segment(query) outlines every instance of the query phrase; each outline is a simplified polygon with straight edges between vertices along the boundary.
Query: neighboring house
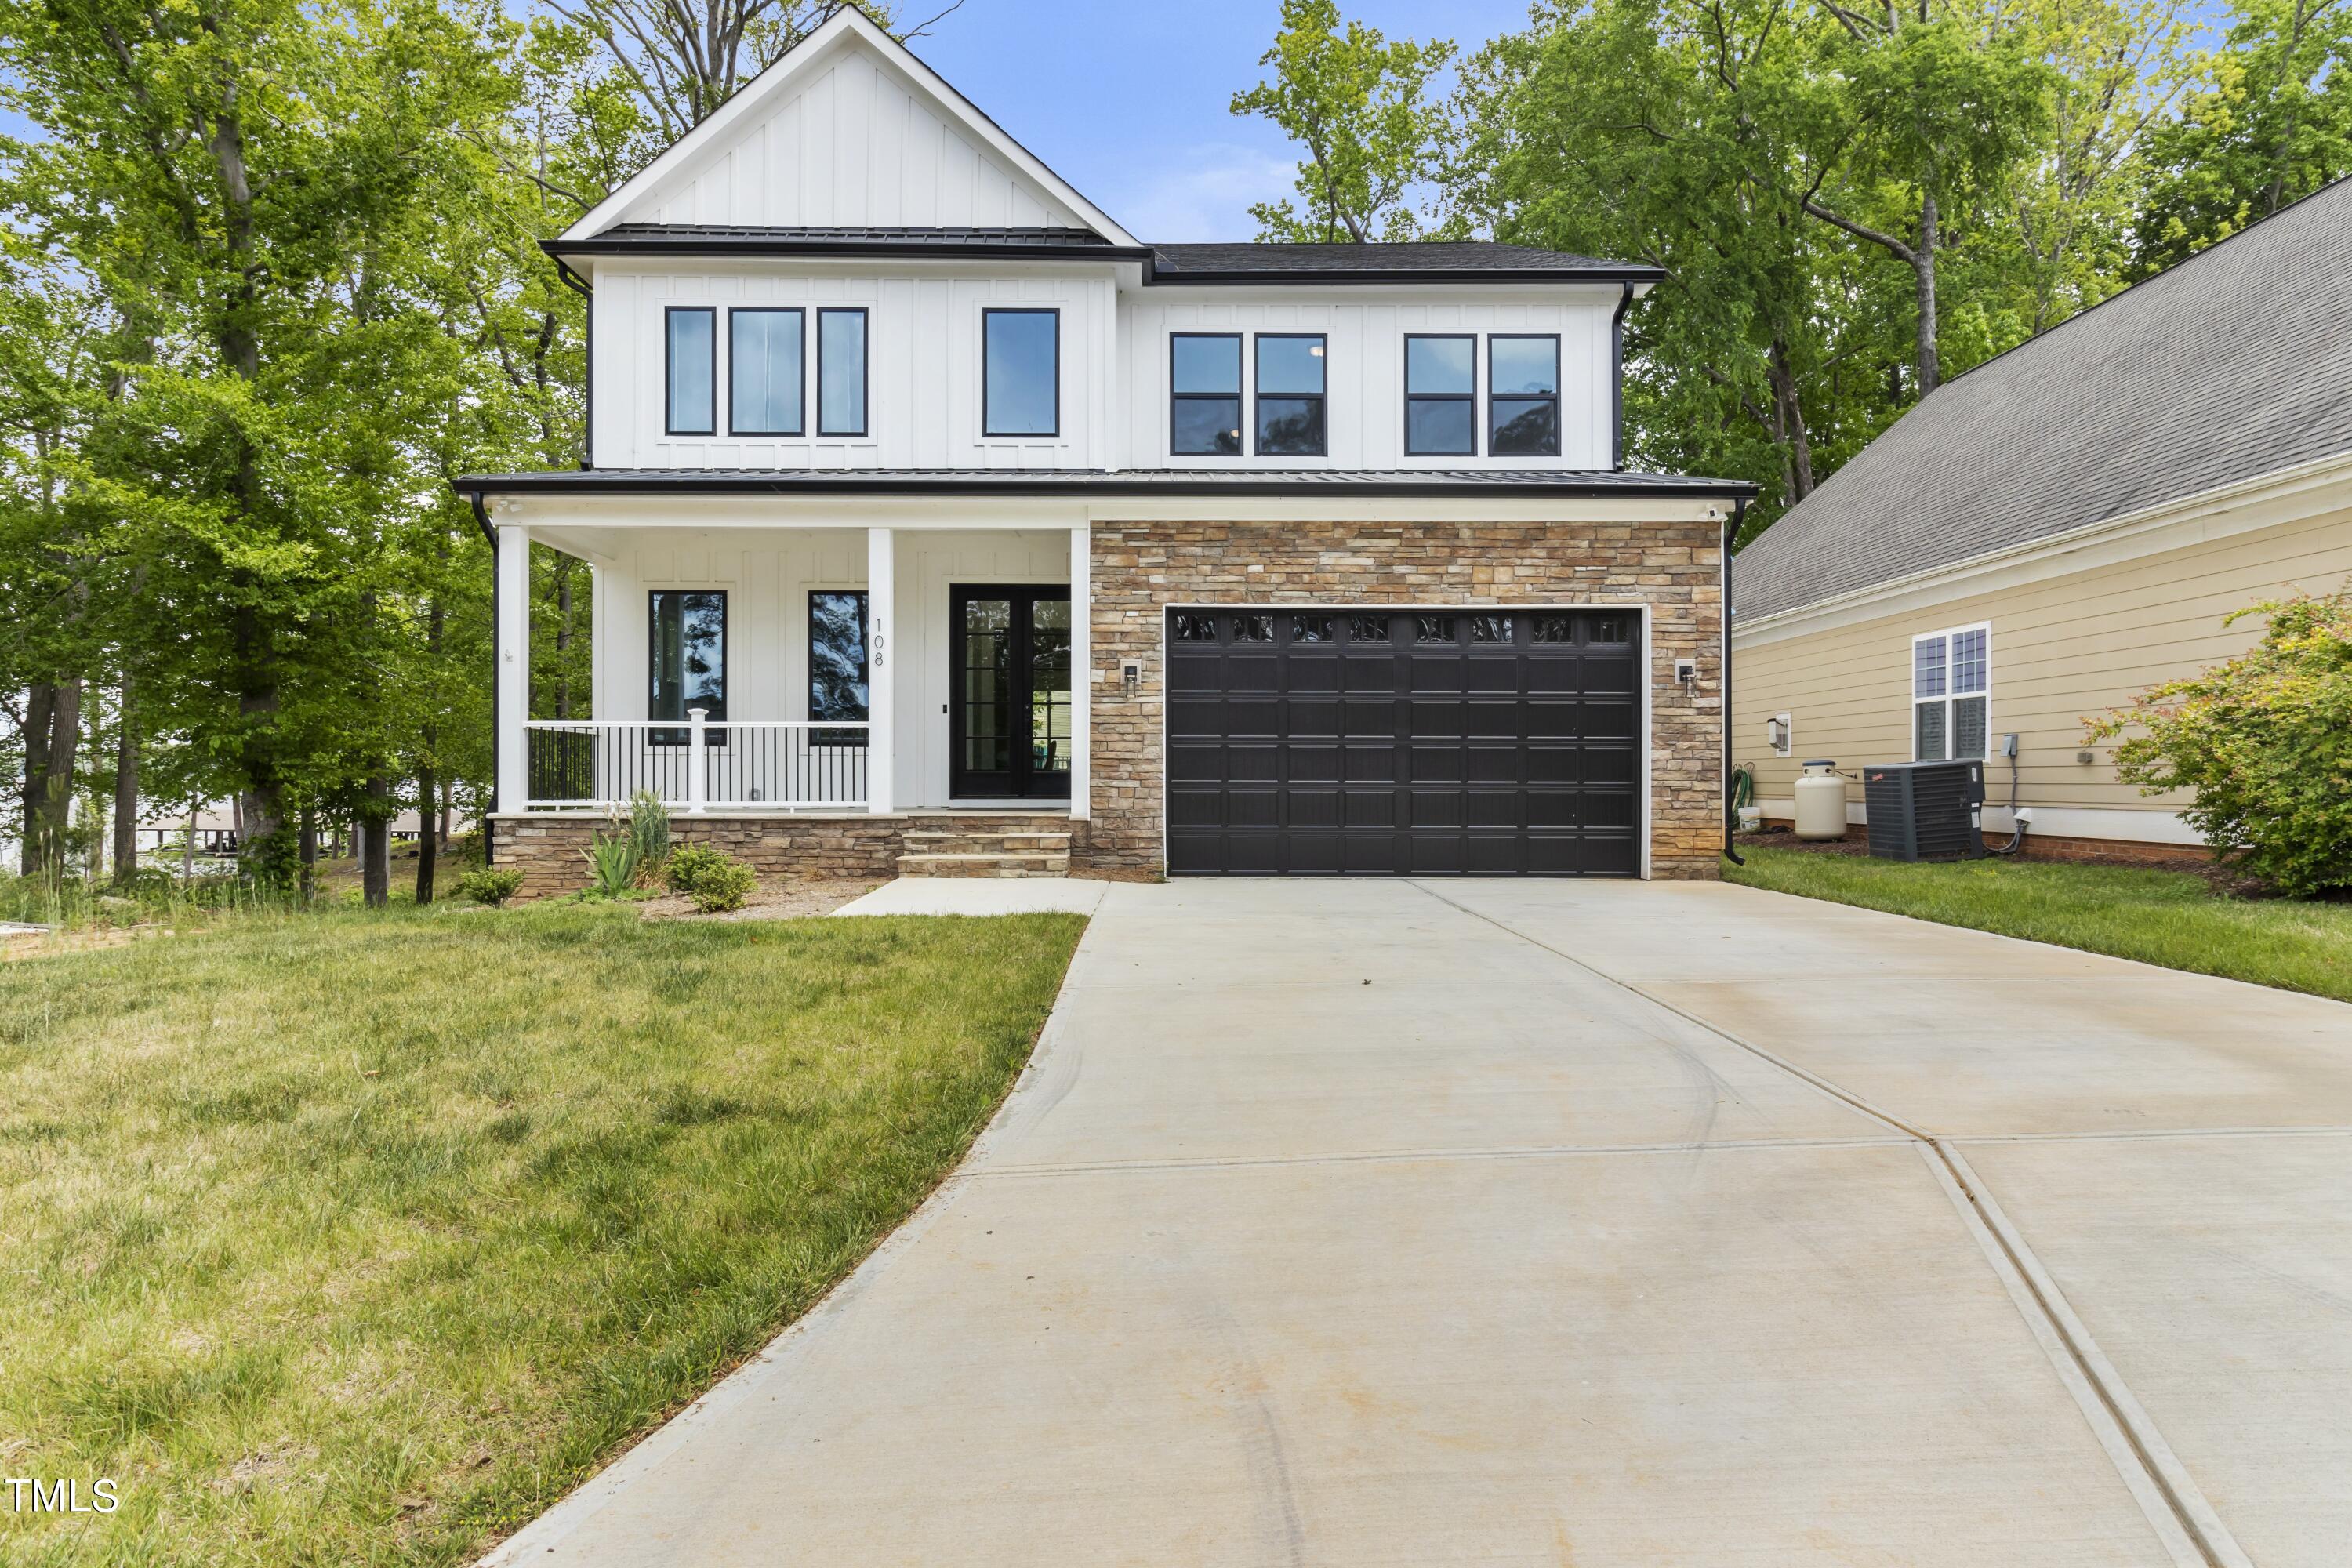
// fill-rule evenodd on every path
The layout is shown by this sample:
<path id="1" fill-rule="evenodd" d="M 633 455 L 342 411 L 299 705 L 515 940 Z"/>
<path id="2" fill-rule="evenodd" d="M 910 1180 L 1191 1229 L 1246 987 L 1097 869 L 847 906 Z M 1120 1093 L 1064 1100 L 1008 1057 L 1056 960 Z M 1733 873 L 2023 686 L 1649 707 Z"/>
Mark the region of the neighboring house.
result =
<path id="1" fill-rule="evenodd" d="M 590 299 L 590 450 L 580 470 L 462 478 L 499 549 L 499 773 L 492 852 L 543 889 L 578 880 L 587 837 L 638 788 L 661 794 L 688 830 L 784 873 L 1112 868 L 1193 873 L 1714 875 L 1721 830 L 1720 545 L 1748 485 L 1622 471 L 1619 324 L 1654 268 L 1498 245 L 1151 245 L 1138 241 L 853 9 L 845 9 L 547 248 Z M 593 721 L 529 721 L 528 545 L 535 541 L 594 569 Z"/>
<path id="2" fill-rule="evenodd" d="M 1849 771 L 1869 763 L 1989 753 L 1987 830 L 2008 832 L 2011 765 L 2002 740 L 2016 735 L 2019 800 L 2032 810 L 2032 839 L 2057 851 L 2200 846 L 2171 797 L 2149 799 L 2115 775 L 2111 746 L 2091 746 L 2083 725 L 2155 685 L 2237 656 L 2260 637 L 2259 616 L 2223 627 L 2228 613 L 2263 601 L 2337 591 L 2352 575 L 2352 182 L 2336 184 L 1943 385 L 1737 556 L 1733 762 L 1753 766 L 1766 818 L 1790 816 L 1794 773 L 1806 759 L 1832 759 Z M 1856 787 L 1849 816 L 1864 820 Z"/>

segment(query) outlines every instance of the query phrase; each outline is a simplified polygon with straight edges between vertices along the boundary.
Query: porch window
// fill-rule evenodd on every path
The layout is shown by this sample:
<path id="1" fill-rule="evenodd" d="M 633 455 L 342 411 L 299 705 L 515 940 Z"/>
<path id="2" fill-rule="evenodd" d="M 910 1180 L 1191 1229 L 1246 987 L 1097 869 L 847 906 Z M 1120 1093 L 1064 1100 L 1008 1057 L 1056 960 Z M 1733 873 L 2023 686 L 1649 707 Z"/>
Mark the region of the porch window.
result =
<path id="1" fill-rule="evenodd" d="M 1242 450 L 1242 336 L 1181 332 L 1171 336 L 1171 453 L 1177 455 L 1238 456 Z"/>
<path id="2" fill-rule="evenodd" d="M 1489 455 L 1499 457 L 1558 456 L 1560 450 L 1559 340 L 1554 335 L 1498 334 L 1489 337 Z"/>
<path id="3" fill-rule="evenodd" d="M 803 433 L 803 313 L 800 309 L 759 307 L 730 310 L 730 435 L 798 437 Z"/>
<path id="4" fill-rule="evenodd" d="M 1256 372 L 1255 433 L 1259 455 L 1322 457 L 1326 452 L 1327 338 L 1320 334 L 1261 334 L 1255 338 Z"/>
<path id="5" fill-rule="evenodd" d="M 648 718 L 654 721 L 686 721 L 691 709 L 703 708 L 709 721 L 725 721 L 727 594 L 719 590 L 655 590 L 650 593 L 651 664 Z M 649 744 L 679 747 L 690 743 L 687 728 L 655 728 L 649 731 Z M 705 744 L 723 745 L 726 730 L 709 731 Z"/>
<path id="6" fill-rule="evenodd" d="M 1408 335 L 1405 340 L 1406 376 L 1405 450 L 1408 455 L 1475 455 L 1476 337 L 1471 334 Z"/>
<path id="7" fill-rule="evenodd" d="M 867 312 L 863 309 L 841 308 L 818 310 L 818 434 L 823 437 L 865 437 L 867 433 Z"/>
<path id="8" fill-rule="evenodd" d="M 715 428 L 715 309 L 709 307 L 668 307 L 666 312 L 667 402 L 666 430 L 668 435 L 712 435 Z"/>
<path id="9" fill-rule="evenodd" d="M 1926 635 L 1913 638 L 1914 758 L 1917 761 L 1971 760 L 1985 757 L 1989 731 L 1990 626 L 1986 624 Z"/>
<path id="10" fill-rule="evenodd" d="M 813 591 L 809 596 L 809 720 L 813 722 L 863 723 L 869 719 L 867 593 L 863 590 Z M 863 746 L 868 733 L 862 730 L 814 731 L 812 744 Z"/>
<path id="11" fill-rule="evenodd" d="M 983 310 L 983 435 L 987 437 L 1056 437 L 1058 433 L 1058 310 L 1048 308 L 990 309 Z"/>

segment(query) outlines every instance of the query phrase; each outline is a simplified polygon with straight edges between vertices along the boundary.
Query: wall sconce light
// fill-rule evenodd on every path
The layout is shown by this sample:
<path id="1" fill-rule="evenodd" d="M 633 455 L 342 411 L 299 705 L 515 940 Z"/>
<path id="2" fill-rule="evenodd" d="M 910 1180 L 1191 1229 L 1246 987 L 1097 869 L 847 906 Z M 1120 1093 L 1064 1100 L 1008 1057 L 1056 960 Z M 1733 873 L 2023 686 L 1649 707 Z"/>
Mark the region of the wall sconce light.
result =
<path id="1" fill-rule="evenodd" d="M 1132 698 L 1139 694 L 1140 683 L 1140 666 L 1139 661 L 1122 661 L 1120 668 L 1120 677 L 1123 692 L 1126 697 Z"/>

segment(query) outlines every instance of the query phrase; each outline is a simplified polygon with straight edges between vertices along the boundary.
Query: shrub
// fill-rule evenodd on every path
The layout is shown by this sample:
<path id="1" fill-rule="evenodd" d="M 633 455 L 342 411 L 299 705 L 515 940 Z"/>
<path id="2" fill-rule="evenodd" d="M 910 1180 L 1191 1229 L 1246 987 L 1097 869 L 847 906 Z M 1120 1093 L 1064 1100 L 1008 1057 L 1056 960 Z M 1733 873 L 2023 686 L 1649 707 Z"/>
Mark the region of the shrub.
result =
<path id="1" fill-rule="evenodd" d="M 750 865 L 719 856 L 717 864 L 706 867 L 696 878 L 690 894 L 696 909 L 707 913 L 740 909 L 757 881 Z"/>
<path id="2" fill-rule="evenodd" d="M 2131 707 L 2085 723 L 2093 741 L 2110 739 L 2137 725 L 2144 730 L 2116 748 L 2116 773 L 2148 795 L 2189 787 L 2196 795 L 2180 815 L 2239 865 L 2290 896 L 2309 897 L 2352 886 L 2352 591 L 2263 604 L 2233 613 L 2224 625 L 2256 613 L 2270 616 L 2264 637 L 2249 653 L 2187 679 L 2160 685 L 2137 698 Z"/>
<path id="3" fill-rule="evenodd" d="M 493 906 L 501 905 L 521 889 L 523 881 L 523 872 L 514 868 L 484 867 L 468 871 L 457 882 L 457 890 L 459 895 L 483 904 Z"/>
<path id="4" fill-rule="evenodd" d="M 664 868 L 667 888 L 674 894 L 691 894 L 698 878 L 708 868 L 730 863 L 725 855 L 706 846 L 688 843 L 672 851 Z"/>
<path id="5" fill-rule="evenodd" d="M 616 899 L 626 896 L 634 888 L 639 865 L 636 838 L 625 831 L 607 836 L 600 833 L 594 837 L 589 848 L 581 851 L 592 868 L 592 890 L 602 897 Z"/>
<path id="6" fill-rule="evenodd" d="M 627 828 L 635 847 L 638 876 L 648 884 L 659 877 L 670 854 L 670 816 L 657 795 L 648 790 L 638 790 L 632 797 Z"/>

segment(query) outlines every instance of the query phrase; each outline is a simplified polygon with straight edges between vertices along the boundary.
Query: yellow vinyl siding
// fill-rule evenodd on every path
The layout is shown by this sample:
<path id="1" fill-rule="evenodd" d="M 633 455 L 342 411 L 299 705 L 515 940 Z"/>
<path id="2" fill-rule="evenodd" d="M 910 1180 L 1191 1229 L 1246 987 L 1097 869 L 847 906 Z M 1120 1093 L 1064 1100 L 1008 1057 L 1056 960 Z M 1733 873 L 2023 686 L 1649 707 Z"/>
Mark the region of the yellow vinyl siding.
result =
<path id="1" fill-rule="evenodd" d="M 2221 626 L 2228 613 L 2263 600 L 2331 592 L 2352 579 L 2352 510 L 2338 510 L 2246 533 L 1998 591 L 1958 596 L 1870 621 L 1736 648 L 1732 763 L 1755 768 L 1759 799 L 1787 801 L 1801 761 L 1830 757 L 1845 768 L 1910 758 L 1912 637 L 1986 621 L 1991 626 L 1990 733 L 2021 735 L 2021 798 L 2039 806 L 2169 810 L 2179 800 L 2146 797 L 2114 776 L 2107 745 L 2088 766 L 2074 760 L 2085 747 L 2082 720 L 2121 705 L 2150 685 L 2188 675 L 2241 653 L 2261 635 L 2259 619 Z M 1795 745 L 1790 757 L 1772 756 L 1764 733 L 1767 718 L 1784 711 L 1792 715 Z M 1988 783 L 2005 798 L 2009 769 L 2000 763 Z"/>

